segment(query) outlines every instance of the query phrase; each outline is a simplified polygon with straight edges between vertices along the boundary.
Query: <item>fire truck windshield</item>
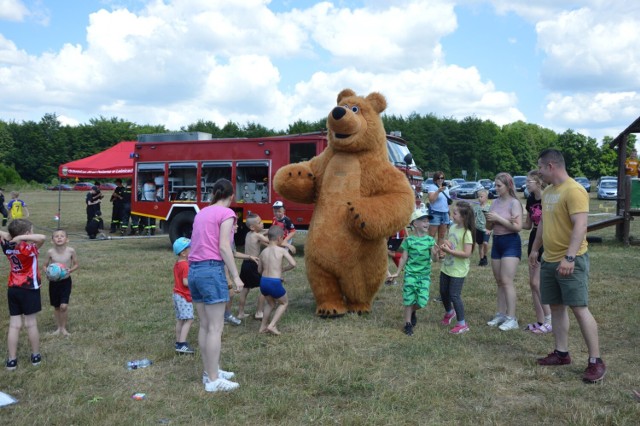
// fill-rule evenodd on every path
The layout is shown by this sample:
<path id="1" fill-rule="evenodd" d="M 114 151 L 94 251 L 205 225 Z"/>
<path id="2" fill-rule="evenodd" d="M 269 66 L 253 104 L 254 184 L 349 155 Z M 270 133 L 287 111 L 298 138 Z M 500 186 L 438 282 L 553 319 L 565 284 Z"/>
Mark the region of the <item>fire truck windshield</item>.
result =
<path id="1" fill-rule="evenodd" d="M 410 153 L 410 152 L 407 146 L 398 144 L 391 140 L 389 140 L 387 145 L 389 152 L 389 157 L 391 162 L 395 164 L 404 164 L 404 160 L 406 155 Z M 413 168 L 416 167 L 413 161 L 408 165 Z"/>

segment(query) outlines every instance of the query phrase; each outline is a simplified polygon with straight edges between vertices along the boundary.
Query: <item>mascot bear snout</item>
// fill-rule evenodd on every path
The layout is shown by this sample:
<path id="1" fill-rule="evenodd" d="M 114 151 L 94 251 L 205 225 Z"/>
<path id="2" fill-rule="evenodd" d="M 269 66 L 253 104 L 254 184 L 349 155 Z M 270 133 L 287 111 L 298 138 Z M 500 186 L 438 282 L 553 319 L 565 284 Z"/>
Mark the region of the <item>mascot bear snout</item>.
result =
<path id="1" fill-rule="evenodd" d="M 333 119 L 338 120 L 340 120 L 346 113 L 346 109 L 343 107 L 335 107 L 332 111 L 332 115 Z"/>

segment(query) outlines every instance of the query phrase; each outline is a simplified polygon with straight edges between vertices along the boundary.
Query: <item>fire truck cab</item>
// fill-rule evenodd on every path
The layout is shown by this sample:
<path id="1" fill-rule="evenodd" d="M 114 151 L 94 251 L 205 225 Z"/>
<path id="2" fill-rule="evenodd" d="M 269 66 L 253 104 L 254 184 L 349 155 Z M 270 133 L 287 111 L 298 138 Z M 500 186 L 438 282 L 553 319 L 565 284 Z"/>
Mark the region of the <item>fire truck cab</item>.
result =
<path id="1" fill-rule="evenodd" d="M 211 203 L 213 182 L 221 178 L 229 179 L 235 186 L 234 197 L 231 207 L 238 216 L 239 229 L 236 238 L 238 244 L 243 244 L 246 231 L 245 220 L 249 212 L 257 213 L 267 225 L 273 220 L 272 204 L 278 200 L 284 201 L 287 214 L 298 229 L 308 229 L 314 205 L 296 203 L 284 200 L 273 189 L 273 176 L 280 167 L 289 164 L 308 160 L 322 152 L 328 146 L 325 132 L 257 138 L 212 139 L 210 134 L 198 132 L 187 133 L 139 135 L 132 156 L 134 160 L 134 176 L 132 184 L 132 214 L 159 220 L 161 228 L 169 235 L 171 242 L 182 236 L 190 237 L 194 218 L 198 211 Z M 407 175 L 407 183 L 420 190 L 422 181 L 421 171 L 415 166 L 406 144 L 401 138 L 389 135 L 387 141 L 390 161 Z"/>

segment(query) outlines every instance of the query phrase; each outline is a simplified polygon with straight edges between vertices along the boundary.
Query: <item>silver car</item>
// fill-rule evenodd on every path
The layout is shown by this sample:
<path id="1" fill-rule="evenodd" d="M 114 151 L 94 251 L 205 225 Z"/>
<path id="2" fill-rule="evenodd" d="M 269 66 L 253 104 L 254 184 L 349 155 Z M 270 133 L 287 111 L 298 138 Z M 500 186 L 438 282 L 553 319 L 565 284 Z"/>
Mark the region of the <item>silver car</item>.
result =
<path id="1" fill-rule="evenodd" d="M 601 200 L 612 199 L 614 200 L 617 199 L 617 190 L 618 184 L 617 180 L 602 180 L 598 187 L 597 198 Z"/>
<path id="2" fill-rule="evenodd" d="M 476 199 L 478 195 L 478 191 L 485 189 L 480 183 L 476 182 L 465 182 L 456 188 L 455 192 L 455 196 L 458 198 L 472 199 Z"/>

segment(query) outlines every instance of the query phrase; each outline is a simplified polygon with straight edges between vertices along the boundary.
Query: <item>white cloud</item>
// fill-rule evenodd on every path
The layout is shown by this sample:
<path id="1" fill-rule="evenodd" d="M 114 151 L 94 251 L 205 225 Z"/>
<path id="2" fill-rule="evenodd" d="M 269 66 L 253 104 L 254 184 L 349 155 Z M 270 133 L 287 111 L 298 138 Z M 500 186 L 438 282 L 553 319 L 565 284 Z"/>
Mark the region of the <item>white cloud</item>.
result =
<path id="1" fill-rule="evenodd" d="M 517 106 L 516 94 L 504 92 L 482 77 L 477 69 L 445 64 L 440 39 L 456 30 L 457 23 L 452 2 L 445 0 L 430 1 L 366 2 L 359 8 L 342 7 L 340 3 L 318 3 L 309 8 L 276 13 L 269 9 L 269 0 L 250 0 L 226 2 L 192 1 L 153 1 L 136 13 L 126 9 L 102 10 L 90 14 L 85 46 L 67 43 L 57 51 L 35 56 L 17 49 L 13 42 L 0 37 L 0 99 L 21 99 L 10 106 L 0 104 L 0 117 L 12 119 L 39 119 L 44 113 L 55 112 L 68 123 L 86 122 L 96 116 L 115 116 L 142 124 L 162 124 L 173 130 L 202 118 L 223 125 L 229 120 L 241 123 L 250 121 L 281 130 L 297 120 L 316 120 L 326 116 L 335 104 L 337 93 L 348 86 L 362 94 L 377 90 L 388 97 L 388 114 L 407 115 L 414 112 L 461 118 L 472 115 L 501 124 L 526 118 Z M 295 81 L 283 84 L 284 66 L 301 66 Z"/>
<path id="2" fill-rule="evenodd" d="M 612 15 L 602 10 L 597 11 L 584 8 L 577 10 L 563 13 L 554 19 L 540 22 L 536 26 L 539 37 L 539 46 L 547 55 L 542 71 L 542 79 L 545 85 L 553 89 L 568 88 L 583 90 L 627 90 L 633 88 L 640 88 L 640 74 L 638 70 L 640 66 L 640 14 L 630 15 Z"/>
<path id="3" fill-rule="evenodd" d="M 587 135 L 600 138 L 606 135 L 615 137 L 640 115 L 640 92 L 634 92 L 594 93 L 582 93 L 571 95 L 554 94 L 549 96 L 548 102 L 545 111 L 545 117 L 551 122 L 553 126 L 562 129 L 573 128 Z"/>
<path id="4" fill-rule="evenodd" d="M 336 101 L 337 94 L 345 87 L 351 88 L 359 94 L 366 96 L 370 91 L 379 91 L 387 97 L 388 107 L 385 113 L 406 116 L 415 112 L 426 114 L 432 112 L 441 115 L 462 118 L 473 115 L 485 119 L 490 119 L 498 124 L 502 124 L 525 119 L 524 115 L 515 108 L 517 100 L 514 94 L 496 91 L 492 82 L 484 83 L 475 68 L 463 68 L 455 66 L 428 69 L 406 70 L 396 74 L 378 74 L 359 72 L 353 69 L 346 69 L 332 74 L 316 73 L 309 82 L 297 84 L 295 104 L 304 104 L 298 117 L 307 120 L 327 115 Z M 308 99 L 317 99 L 316 104 L 310 104 Z"/>
<path id="5" fill-rule="evenodd" d="M 18 0 L 0 0 L 0 20 L 15 21 L 19 22 L 24 20 L 29 14 L 28 8 L 24 5 L 22 1 Z"/>
<path id="6" fill-rule="evenodd" d="M 617 5 L 612 5 L 610 0 L 512 0 L 487 0 L 487 1 L 493 5 L 497 13 L 503 15 L 510 13 L 514 13 L 533 23 L 543 20 L 551 19 L 561 12 L 573 10 L 583 7 L 593 8 L 597 9 L 617 7 Z M 484 2 L 485 0 L 461 0 L 462 3 L 470 2 L 473 3 Z"/>
<path id="7" fill-rule="evenodd" d="M 394 70 L 429 66 L 433 63 L 441 61 L 440 38 L 454 31 L 457 24 L 452 2 L 447 1 L 408 1 L 392 3 L 385 9 L 350 9 L 338 8 L 328 3 L 321 3 L 313 7 L 306 15 L 306 20 L 301 19 L 312 34 L 316 43 L 331 54 L 335 62 L 342 66 L 346 64 L 358 64 L 359 68 L 370 70 Z"/>

